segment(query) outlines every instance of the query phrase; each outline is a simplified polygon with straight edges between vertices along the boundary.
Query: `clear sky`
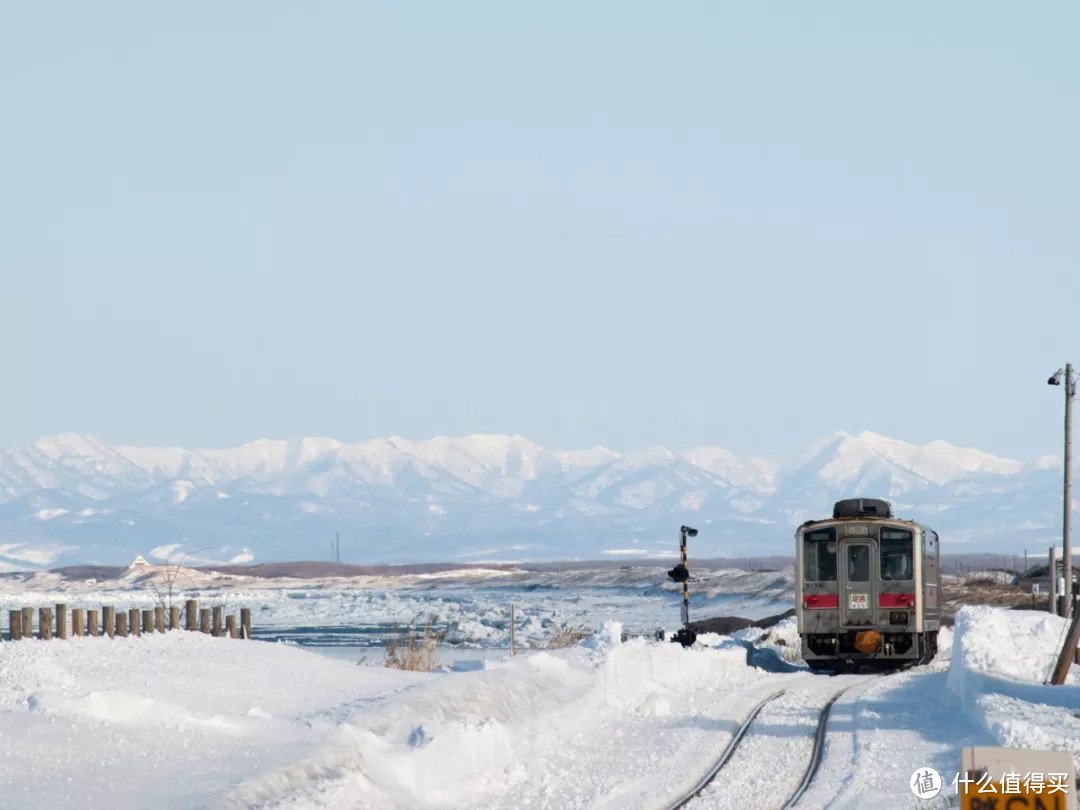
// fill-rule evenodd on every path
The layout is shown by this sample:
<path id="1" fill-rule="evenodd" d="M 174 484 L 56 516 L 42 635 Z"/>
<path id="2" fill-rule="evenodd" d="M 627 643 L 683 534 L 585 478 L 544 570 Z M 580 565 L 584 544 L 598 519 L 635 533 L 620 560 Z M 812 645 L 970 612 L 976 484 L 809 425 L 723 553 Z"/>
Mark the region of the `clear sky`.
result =
<path id="1" fill-rule="evenodd" d="M 550 447 L 723 444 L 737 451 L 781 456 L 828 431 L 868 429 L 917 442 L 939 438 L 1025 459 L 1059 451 L 1062 401 L 1044 380 L 1068 358 L 1080 363 L 1080 13 L 1075 3 L 601 3 L 9 3 L 0 16 L 0 446 L 70 429 L 123 443 L 225 446 L 256 438 L 326 435 L 349 441 L 393 434 L 414 438 L 475 432 L 522 433 Z"/>

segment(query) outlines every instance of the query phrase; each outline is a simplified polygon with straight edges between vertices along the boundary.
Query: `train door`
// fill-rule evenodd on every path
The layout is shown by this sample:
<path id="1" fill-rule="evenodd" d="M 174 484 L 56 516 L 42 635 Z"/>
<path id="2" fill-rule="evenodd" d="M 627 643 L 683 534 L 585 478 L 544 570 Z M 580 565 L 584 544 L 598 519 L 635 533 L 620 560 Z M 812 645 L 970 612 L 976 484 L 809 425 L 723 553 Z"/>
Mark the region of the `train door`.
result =
<path id="1" fill-rule="evenodd" d="M 840 567 L 840 593 L 839 606 L 841 627 L 874 626 L 874 609 L 877 599 L 873 574 L 875 570 L 874 547 L 868 540 L 845 540 L 842 547 L 842 563 Z"/>

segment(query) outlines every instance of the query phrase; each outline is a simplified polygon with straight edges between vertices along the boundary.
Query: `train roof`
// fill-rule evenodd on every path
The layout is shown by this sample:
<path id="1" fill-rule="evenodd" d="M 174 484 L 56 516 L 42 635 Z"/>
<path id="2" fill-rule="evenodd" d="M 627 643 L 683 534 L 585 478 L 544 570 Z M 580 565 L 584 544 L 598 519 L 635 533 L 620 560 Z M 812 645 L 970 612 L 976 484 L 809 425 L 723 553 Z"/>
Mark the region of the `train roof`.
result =
<path id="1" fill-rule="evenodd" d="M 807 520 L 798 527 L 801 530 L 811 526 L 831 524 L 862 523 L 902 524 L 932 531 L 937 531 L 926 525 L 911 520 L 890 516 L 866 515 L 864 516 L 855 516 L 835 517 Z"/>

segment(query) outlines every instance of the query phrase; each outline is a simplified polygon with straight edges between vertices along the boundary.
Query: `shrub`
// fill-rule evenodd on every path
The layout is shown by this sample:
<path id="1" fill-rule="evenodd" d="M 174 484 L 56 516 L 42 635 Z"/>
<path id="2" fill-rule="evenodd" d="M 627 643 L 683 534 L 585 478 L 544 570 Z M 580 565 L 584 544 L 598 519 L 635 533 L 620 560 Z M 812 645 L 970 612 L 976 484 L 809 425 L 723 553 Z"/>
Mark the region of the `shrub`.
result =
<path id="1" fill-rule="evenodd" d="M 386 653 L 385 666 L 402 670 L 424 672 L 429 672 L 439 667 L 437 656 L 438 644 L 445 638 L 446 632 L 433 631 L 429 622 L 420 633 L 414 632 L 410 625 L 400 630 L 395 626 L 394 636 L 385 641 Z"/>
<path id="2" fill-rule="evenodd" d="M 549 649 L 558 649 L 571 647 L 588 638 L 593 634 L 583 627 L 578 626 L 572 627 L 564 625 L 557 630 L 554 638 L 549 641 L 546 646 Z"/>

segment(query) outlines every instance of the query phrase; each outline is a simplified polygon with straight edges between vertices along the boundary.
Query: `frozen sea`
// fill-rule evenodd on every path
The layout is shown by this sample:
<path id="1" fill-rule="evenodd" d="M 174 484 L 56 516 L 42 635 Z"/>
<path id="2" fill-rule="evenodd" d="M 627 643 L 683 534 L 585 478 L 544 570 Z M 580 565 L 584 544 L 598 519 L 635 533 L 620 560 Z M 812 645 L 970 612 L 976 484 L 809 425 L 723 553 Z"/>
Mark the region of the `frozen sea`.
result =
<path id="1" fill-rule="evenodd" d="M 369 657 L 400 629 L 428 626 L 443 634 L 447 649 L 493 650 L 510 647 L 510 606 L 514 606 L 515 643 L 523 649 L 544 647 L 561 628 L 579 628 L 592 633 L 609 621 L 618 621 L 628 635 L 652 637 L 659 629 L 671 630 L 680 624 L 681 592 L 660 567 L 644 566 L 560 571 L 488 570 L 411 575 L 299 579 L 234 576 L 195 571 L 177 580 L 174 594 L 162 594 L 161 569 L 152 566 L 111 580 L 74 580 L 41 572 L 23 577 L 6 577 L 0 584 L 0 610 L 45 606 L 58 602 L 90 608 L 110 604 L 120 609 L 153 607 L 165 600 L 182 605 L 187 598 L 198 598 L 201 607 L 222 606 L 227 615 L 247 606 L 252 612 L 253 636 L 259 640 L 338 650 L 342 656 Z M 731 614 L 756 619 L 789 609 L 793 595 L 791 571 L 696 570 L 691 585 L 691 619 Z"/>

